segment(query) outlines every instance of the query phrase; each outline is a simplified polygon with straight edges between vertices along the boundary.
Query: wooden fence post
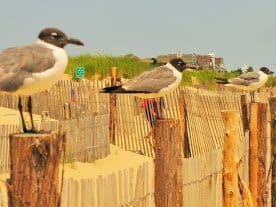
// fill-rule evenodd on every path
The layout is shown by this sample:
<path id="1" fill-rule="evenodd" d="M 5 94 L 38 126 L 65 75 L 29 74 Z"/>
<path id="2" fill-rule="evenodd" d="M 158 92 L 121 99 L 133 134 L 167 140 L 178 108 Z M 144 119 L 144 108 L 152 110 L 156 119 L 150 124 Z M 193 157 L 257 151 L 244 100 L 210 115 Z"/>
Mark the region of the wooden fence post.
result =
<path id="1" fill-rule="evenodd" d="M 249 167 L 250 173 L 249 177 L 250 183 L 250 189 L 253 198 L 254 206 L 263 207 L 267 206 L 267 198 L 266 185 L 267 181 L 266 170 L 267 143 L 267 104 L 261 103 L 252 103 L 250 113 L 250 133 L 249 140 L 250 138 L 249 151 Z"/>
<path id="2" fill-rule="evenodd" d="M 110 142 L 111 144 L 115 144 L 115 136 L 116 118 L 116 99 L 116 95 L 114 94 L 110 94 L 109 103 L 110 101 L 110 115 L 109 130 L 109 134 Z M 115 86 L 116 85 L 117 67 L 112 67 L 111 70 L 111 86 Z"/>
<path id="3" fill-rule="evenodd" d="M 61 178 L 61 182 L 59 182 L 59 169 L 61 157 L 64 156 L 65 138 L 65 133 L 61 134 L 57 133 L 51 133 L 47 134 L 16 134 L 10 135 L 10 150 L 11 166 L 10 179 L 8 182 L 9 197 L 11 206 L 16 207 L 42 207 L 49 206 L 56 207 L 60 206 L 62 183 L 63 178 Z"/>
<path id="4" fill-rule="evenodd" d="M 224 141 L 223 160 L 223 164 L 224 170 L 223 177 L 224 201 L 224 207 L 235 207 L 239 206 L 239 197 L 240 191 L 239 193 L 238 178 L 238 169 L 240 161 L 238 155 L 238 115 L 236 111 L 222 111 L 222 116 L 225 127 L 225 137 Z"/>
<path id="5" fill-rule="evenodd" d="M 276 206 L 276 97 L 272 97 L 269 102 L 270 102 L 271 120 L 271 137 L 272 155 L 272 161 L 271 165 L 272 169 L 272 173 L 271 194 L 272 206 Z"/>
<path id="6" fill-rule="evenodd" d="M 248 103 L 246 99 L 246 95 L 241 95 L 241 102 L 242 118 L 243 128 L 244 132 L 247 130 L 249 130 L 249 126 L 248 113 Z"/>
<path id="7" fill-rule="evenodd" d="M 183 180 L 182 173 L 183 169 L 182 156 L 182 138 L 181 140 L 179 121 L 171 119 L 165 119 L 161 120 L 157 120 L 154 124 L 154 131 L 153 129 L 155 144 L 155 201 L 156 207 L 183 207 Z"/>
<path id="8" fill-rule="evenodd" d="M 183 154 L 185 158 L 189 157 L 189 146 L 187 134 L 187 125 L 186 120 L 187 116 L 186 109 L 186 105 L 184 96 L 184 92 L 182 89 L 180 92 L 179 100 L 179 104 L 180 120 L 180 124 L 182 139 L 183 140 L 182 142 Z"/>

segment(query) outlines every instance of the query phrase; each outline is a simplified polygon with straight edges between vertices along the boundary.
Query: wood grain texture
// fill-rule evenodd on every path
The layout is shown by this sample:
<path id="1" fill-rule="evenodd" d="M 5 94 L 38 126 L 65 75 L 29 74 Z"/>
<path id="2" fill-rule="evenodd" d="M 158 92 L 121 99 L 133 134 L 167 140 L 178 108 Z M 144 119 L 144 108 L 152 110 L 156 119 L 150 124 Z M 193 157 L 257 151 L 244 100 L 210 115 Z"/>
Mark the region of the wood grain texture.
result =
<path id="1" fill-rule="evenodd" d="M 9 186 L 9 191 L 11 206 L 18 207 L 42 207 L 49 206 L 53 207 L 60 206 L 61 194 L 61 187 L 60 189 L 61 182 L 59 177 L 60 161 L 64 151 L 65 143 L 65 134 L 53 133 L 48 134 L 16 134 L 10 135 L 10 146 L 11 168 Z"/>
<path id="2" fill-rule="evenodd" d="M 157 120 L 154 126 L 154 131 L 153 129 L 155 144 L 155 199 L 156 207 L 183 207 L 183 175 L 182 171 L 183 165 L 181 154 L 182 156 L 182 141 L 180 133 L 180 125 L 178 121 L 171 119 L 165 119 L 161 120 Z"/>
<path id="3" fill-rule="evenodd" d="M 269 104 L 270 102 L 271 120 L 271 136 L 272 154 L 272 173 L 271 194 L 272 206 L 276 206 L 276 97 L 274 97 L 270 99 Z"/>
<path id="4" fill-rule="evenodd" d="M 267 207 L 267 198 L 266 185 L 267 181 L 266 170 L 267 143 L 268 136 L 267 135 L 267 104 L 261 103 L 252 103 L 251 107 L 250 122 L 250 149 L 249 158 L 250 160 L 249 165 L 250 171 L 249 169 L 250 175 L 250 189 L 253 198 L 254 206 L 263 207 Z"/>
<path id="5" fill-rule="evenodd" d="M 223 160 L 224 172 L 223 177 L 224 185 L 223 183 L 224 195 L 224 207 L 237 207 L 239 204 L 239 198 L 238 175 L 238 165 L 239 161 L 238 154 L 238 113 L 234 111 L 222 111 L 222 115 L 225 127 L 225 134 L 223 156 Z"/>

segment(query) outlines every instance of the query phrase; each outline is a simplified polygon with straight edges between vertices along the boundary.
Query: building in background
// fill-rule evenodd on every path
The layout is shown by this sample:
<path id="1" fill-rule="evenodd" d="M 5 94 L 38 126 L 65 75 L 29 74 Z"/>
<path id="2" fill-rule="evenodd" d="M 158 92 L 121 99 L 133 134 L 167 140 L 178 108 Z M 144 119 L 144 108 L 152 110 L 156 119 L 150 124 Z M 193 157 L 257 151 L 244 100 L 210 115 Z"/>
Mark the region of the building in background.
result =
<path id="1" fill-rule="evenodd" d="M 180 58 L 191 65 L 195 66 L 200 70 L 208 69 L 213 70 L 220 72 L 225 72 L 226 70 L 224 66 L 224 61 L 222 57 L 215 57 L 215 53 L 211 53 L 207 55 L 199 55 L 194 53 L 192 54 L 174 53 L 176 54 L 170 54 L 158 56 L 159 57 L 155 58 L 158 63 L 165 63 L 172 59 L 173 58 Z"/>

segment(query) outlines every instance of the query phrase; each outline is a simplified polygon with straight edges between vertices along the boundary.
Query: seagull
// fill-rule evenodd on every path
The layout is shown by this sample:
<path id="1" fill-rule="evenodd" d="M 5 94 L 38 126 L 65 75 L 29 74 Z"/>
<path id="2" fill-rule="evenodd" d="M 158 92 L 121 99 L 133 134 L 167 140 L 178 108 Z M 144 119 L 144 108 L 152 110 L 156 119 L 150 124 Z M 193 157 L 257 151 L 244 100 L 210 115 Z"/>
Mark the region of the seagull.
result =
<path id="1" fill-rule="evenodd" d="M 0 52 L 0 91 L 2 91 L 19 95 L 18 107 L 20 114 L 24 133 L 33 133 L 37 132 L 34 126 L 32 111 L 32 102 L 31 95 L 34 93 L 40 92 L 49 88 L 54 85 L 57 81 L 61 79 L 67 66 L 68 60 L 67 52 L 63 49 L 67 44 L 84 45 L 80 40 L 68 37 L 66 34 L 57 28 L 46 28 L 41 30 L 35 43 L 26 46 L 9 48 Z M 24 119 L 22 110 L 23 108 L 21 99 L 21 95 L 25 95 L 29 96 L 27 106 L 31 121 L 31 129 L 27 129 Z"/>
<path id="2" fill-rule="evenodd" d="M 265 67 L 262 67 L 258 70 L 260 71 L 245 73 L 237 77 L 230 79 L 224 78 L 220 78 L 216 77 L 215 79 L 219 81 L 217 81 L 218 84 L 222 84 L 226 86 L 231 87 L 242 90 L 247 91 L 252 91 L 256 90 L 261 87 L 267 82 L 269 75 L 272 75 L 274 72 Z"/>
<path id="3" fill-rule="evenodd" d="M 118 86 L 114 86 L 103 88 L 101 92 L 104 93 L 114 93 L 131 94 L 139 98 L 145 99 L 154 98 L 158 98 L 163 96 L 178 87 L 181 82 L 182 78 L 182 72 L 187 68 L 193 68 L 191 67 L 187 67 L 187 65 L 182 59 L 178 58 L 173 58 L 169 62 L 162 66 L 157 67 L 150 70 L 146 71 L 123 84 Z"/>

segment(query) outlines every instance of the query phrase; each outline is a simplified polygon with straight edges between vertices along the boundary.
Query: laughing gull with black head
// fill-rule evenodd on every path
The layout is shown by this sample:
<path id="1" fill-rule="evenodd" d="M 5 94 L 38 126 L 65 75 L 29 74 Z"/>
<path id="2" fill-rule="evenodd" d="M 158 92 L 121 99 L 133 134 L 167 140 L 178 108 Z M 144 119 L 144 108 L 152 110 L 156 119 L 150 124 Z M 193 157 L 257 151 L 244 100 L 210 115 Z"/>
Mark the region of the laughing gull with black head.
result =
<path id="1" fill-rule="evenodd" d="M 18 94 L 19 96 L 18 106 L 22 122 L 23 132 L 36 132 L 34 125 L 32 113 L 32 107 L 31 94 L 45 90 L 51 87 L 60 79 L 61 79 L 67 66 L 68 60 L 67 52 L 63 49 L 67 44 L 84 45 L 80 40 L 68 37 L 67 35 L 57 28 L 45 28 L 40 32 L 36 43 L 22 47 L 18 47 L 10 48 L 0 52 L 0 91 Z M 22 103 L 20 95 L 28 95 L 28 105 L 27 105 L 31 120 L 31 129 L 27 130 L 22 111 Z"/>
<path id="2" fill-rule="evenodd" d="M 103 88 L 101 92 L 104 93 L 124 93 L 131 94 L 137 97 L 145 99 L 152 98 L 156 98 L 161 97 L 178 87 L 181 82 L 182 78 L 182 72 L 187 68 L 187 64 L 183 60 L 179 58 L 175 58 L 170 60 L 167 64 L 159 67 L 154 68 L 148 71 L 146 71 L 130 80 L 122 85 Z M 188 67 L 192 69 L 192 67 Z"/>
<path id="3" fill-rule="evenodd" d="M 261 87 L 267 82 L 269 75 L 271 75 L 274 73 L 265 67 L 262 67 L 258 70 L 260 71 L 245 73 L 237 77 L 231 79 L 223 78 L 214 78 L 216 79 L 218 84 L 222 84 L 226 86 L 231 87 L 242 90 L 247 91 L 252 91 L 256 90 Z"/>

